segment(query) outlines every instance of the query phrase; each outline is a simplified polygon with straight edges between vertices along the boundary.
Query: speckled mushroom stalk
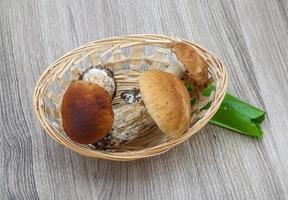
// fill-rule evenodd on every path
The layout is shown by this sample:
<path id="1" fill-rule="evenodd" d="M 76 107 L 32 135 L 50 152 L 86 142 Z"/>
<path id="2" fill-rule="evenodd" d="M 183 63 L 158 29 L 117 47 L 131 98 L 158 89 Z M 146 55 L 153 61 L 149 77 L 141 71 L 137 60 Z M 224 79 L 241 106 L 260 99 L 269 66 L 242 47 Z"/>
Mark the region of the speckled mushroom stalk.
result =
<path id="1" fill-rule="evenodd" d="M 128 142 L 136 138 L 141 134 L 148 133 L 156 127 L 156 125 L 154 121 L 148 113 L 146 108 L 143 104 L 143 102 L 138 102 L 132 105 L 125 105 L 119 108 L 114 110 L 115 118 L 112 129 L 109 134 L 104 137 L 105 138 L 92 145 L 96 148 L 102 150 L 108 149 L 112 149 Z"/>

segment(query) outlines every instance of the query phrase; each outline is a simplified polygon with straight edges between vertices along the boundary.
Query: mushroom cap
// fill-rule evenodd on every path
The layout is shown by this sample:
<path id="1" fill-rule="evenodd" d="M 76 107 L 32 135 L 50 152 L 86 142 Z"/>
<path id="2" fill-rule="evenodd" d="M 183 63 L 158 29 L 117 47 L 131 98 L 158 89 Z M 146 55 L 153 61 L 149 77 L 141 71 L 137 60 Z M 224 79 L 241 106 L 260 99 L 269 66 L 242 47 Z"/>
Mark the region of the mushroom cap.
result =
<path id="1" fill-rule="evenodd" d="M 149 113 L 160 129 L 162 131 L 172 137 L 179 137 L 186 131 L 189 126 L 190 121 L 191 117 L 191 108 L 190 97 L 187 89 L 180 79 L 174 75 L 166 72 L 156 70 L 152 70 L 141 73 L 139 84 L 143 100 L 147 109 Z"/>
<path id="2" fill-rule="evenodd" d="M 168 45 L 176 55 L 179 60 L 180 60 L 187 70 L 186 72 L 198 86 L 205 86 L 208 80 L 208 64 L 204 59 L 191 45 L 184 43 L 172 43 Z"/>
<path id="3" fill-rule="evenodd" d="M 64 130 L 70 138 L 74 141 L 78 143 L 85 144 L 91 144 L 96 142 L 103 138 L 107 134 L 108 134 L 112 127 L 114 119 L 114 114 L 112 108 L 112 103 L 108 92 L 97 84 L 86 81 L 78 80 L 72 82 L 69 86 L 64 95 L 62 102 L 61 108 L 61 112 L 62 122 Z"/>

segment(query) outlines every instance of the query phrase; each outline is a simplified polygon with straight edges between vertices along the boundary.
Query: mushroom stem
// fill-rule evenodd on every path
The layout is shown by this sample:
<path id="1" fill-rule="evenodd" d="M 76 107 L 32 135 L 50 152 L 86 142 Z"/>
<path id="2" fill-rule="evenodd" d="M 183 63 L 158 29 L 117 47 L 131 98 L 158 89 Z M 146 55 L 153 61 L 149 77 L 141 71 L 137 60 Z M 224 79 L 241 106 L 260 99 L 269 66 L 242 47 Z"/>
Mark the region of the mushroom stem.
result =
<path id="1" fill-rule="evenodd" d="M 171 65 L 164 70 L 164 71 L 175 75 L 179 78 L 182 79 L 184 77 L 185 73 L 182 69 L 183 68 L 180 68 L 177 64 L 173 64 Z"/>
<path id="2" fill-rule="evenodd" d="M 151 118 L 142 102 L 139 102 L 132 105 L 125 105 L 120 108 L 114 110 L 115 116 L 113 126 L 109 134 L 107 135 L 101 140 L 93 145 L 96 149 L 104 150 L 107 149 L 111 149 L 117 147 L 130 141 L 145 133 L 149 133 L 156 125 L 153 119 Z"/>

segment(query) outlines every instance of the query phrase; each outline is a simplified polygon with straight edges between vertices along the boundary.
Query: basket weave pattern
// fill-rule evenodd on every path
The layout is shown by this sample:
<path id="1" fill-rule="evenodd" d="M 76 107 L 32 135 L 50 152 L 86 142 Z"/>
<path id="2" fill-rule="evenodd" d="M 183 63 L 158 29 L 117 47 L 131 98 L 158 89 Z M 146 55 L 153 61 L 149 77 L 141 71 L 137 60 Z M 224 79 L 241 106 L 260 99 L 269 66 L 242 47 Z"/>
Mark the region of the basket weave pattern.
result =
<path id="1" fill-rule="evenodd" d="M 184 141 L 205 126 L 216 112 L 225 96 L 227 85 L 227 75 L 225 67 L 219 59 L 206 49 L 200 46 L 185 40 L 177 38 L 159 35 L 134 35 L 128 36 L 116 37 L 97 41 L 86 44 L 66 54 L 50 65 L 47 70 L 43 73 L 34 91 L 34 104 L 37 115 L 42 125 L 50 136 L 56 141 L 85 156 L 120 161 L 131 160 L 158 155 L 165 152 Z M 208 97 L 199 95 L 197 103 L 192 107 L 193 113 L 191 125 L 187 132 L 179 138 L 175 139 L 168 138 L 158 128 L 148 134 L 118 148 L 114 151 L 103 151 L 97 150 L 89 145 L 82 145 L 74 142 L 68 138 L 63 130 L 61 122 L 60 107 L 62 98 L 70 82 L 79 78 L 79 76 L 83 71 L 92 66 L 107 66 L 114 71 L 115 76 L 117 83 L 117 94 L 112 103 L 114 109 L 125 104 L 120 97 L 120 93 L 125 90 L 139 87 L 138 84 L 140 74 L 144 71 L 154 69 L 164 70 L 171 65 L 181 65 L 181 63 L 167 45 L 172 42 L 184 42 L 194 47 L 199 54 L 206 60 L 209 65 L 209 75 L 210 81 L 217 89 Z M 210 101 L 212 105 L 206 110 L 201 109 Z"/>

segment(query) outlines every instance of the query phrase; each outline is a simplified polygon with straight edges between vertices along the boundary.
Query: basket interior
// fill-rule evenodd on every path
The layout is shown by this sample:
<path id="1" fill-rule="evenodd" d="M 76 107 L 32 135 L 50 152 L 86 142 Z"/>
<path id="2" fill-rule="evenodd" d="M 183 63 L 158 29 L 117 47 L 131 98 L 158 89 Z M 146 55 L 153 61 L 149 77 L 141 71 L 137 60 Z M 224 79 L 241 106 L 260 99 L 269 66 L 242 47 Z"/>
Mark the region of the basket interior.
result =
<path id="1" fill-rule="evenodd" d="M 96 42 L 87 44 L 65 55 L 52 64 L 42 77 L 39 88 L 41 95 L 38 100 L 41 106 L 39 108 L 43 115 L 43 119 L 49 127 L 50 131 L 55 132 L 51 136 L 64 139 L 74 143 L 66 135 L 62 127 L 60 111 L 61 101 L 66 89 L 72 80 L 77 80 L 83 71 L 92 66 L 104 66 L 108 67 L 114 71 L 115 76 L 117 83 L 117 94 L 113 101 L 113 110 L 125 104 L 120 97 L 121 92 L 128 89 L 139 88 L 138 83 L 140 74 L 144 71 L 155 69 L 164 70 L 171 65 L 175 65 L 181 67 L 182 63 L 171 50 L 167 45 L 172 40 L 145 40 L 141 38 L 133 40 L 128 40 L 122 39 Z M 194 103 L 192 107 L 193 113 L 190 128 L 200 121 L 210 109 L 206 104 L 216 104 L 215 99 L 215 93 L 222 85 L 221 73 L 217 67 L 215 67 L 217 61 L 198 46 L 193 46 L 199 53 L 209 64 L 209 79 L 211 84 L 215 86 L 216 90 L 212 92 L 210 96 L 203 96 L 200 92 L 196 92 L 192 99 Z M 130 142 L 115 149 L 112 151 L 120 152 L 140 150 L 157 146 L 172 139 L 165 135 L 156 127 L 153 130 L 141 137 L 136 138 Z M 90 145 L 85 145 L 77 144 L 80 148 L 98 151 Z"/>

